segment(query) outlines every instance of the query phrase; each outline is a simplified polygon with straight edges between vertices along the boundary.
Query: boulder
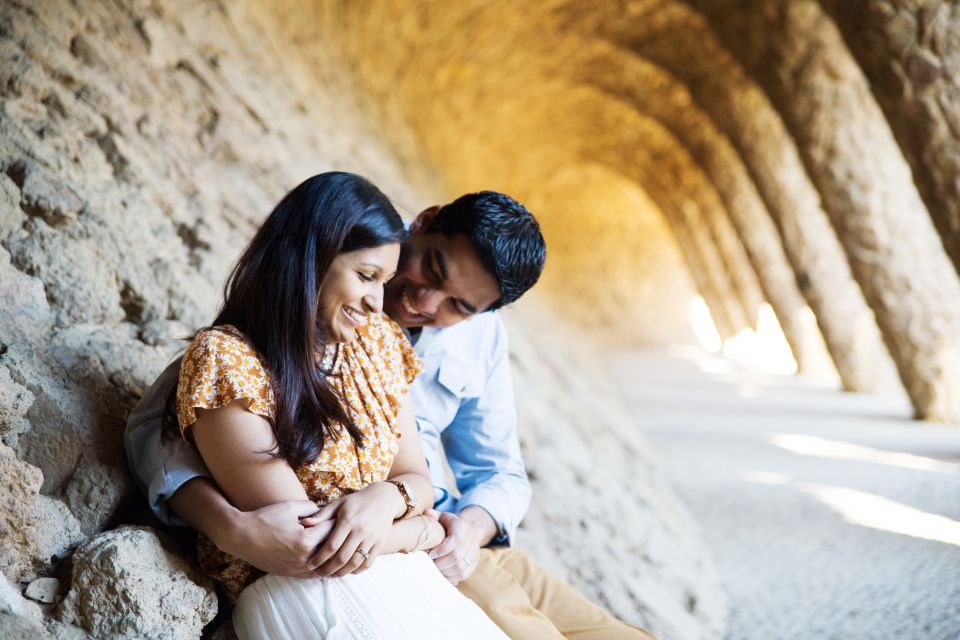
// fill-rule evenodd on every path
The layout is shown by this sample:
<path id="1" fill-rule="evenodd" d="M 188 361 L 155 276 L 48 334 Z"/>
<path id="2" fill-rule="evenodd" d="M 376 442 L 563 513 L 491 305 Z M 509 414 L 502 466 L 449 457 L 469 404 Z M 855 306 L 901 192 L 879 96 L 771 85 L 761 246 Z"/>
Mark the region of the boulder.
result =
<path id="1" fill-rule="evenodd" d="M 39 573 L 47 572 L 50 566 L 66 556 L 69 552 L 83 537 L 78 522 L 62 502 L 39 493 L 43 478 L 39 469 L 17 459 L 12 449 L 0 443 L 0 486 L 8 489 L 0 499 L 0 571 L 13 582 L 34 577 Z"/>
<path id="2" fill-rule="evenodd" d="M 172 541 L 148 527 L 125 526 L 97 536 L 77 550 L 73 557 L 73 575 L 71 589 L 58 609 L 58 617 L 62 622 L 81 627 L 96 638 L 138 638 L 151 639 L 198 638 L 205 625 L 213 619 L 217 611 L 217 599 L 211 581 L 175 551 Z"/>

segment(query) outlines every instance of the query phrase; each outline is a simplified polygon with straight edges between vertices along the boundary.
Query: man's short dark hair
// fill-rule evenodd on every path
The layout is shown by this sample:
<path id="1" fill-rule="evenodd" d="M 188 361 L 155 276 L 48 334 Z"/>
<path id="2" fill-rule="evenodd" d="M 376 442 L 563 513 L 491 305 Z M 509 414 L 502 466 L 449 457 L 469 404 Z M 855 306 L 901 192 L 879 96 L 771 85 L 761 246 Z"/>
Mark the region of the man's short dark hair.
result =
<path id="1" fill-rule="evenodd" d="M 521 203 L 502 193 L 491 191 L 482 191 L 462 196 L 442 207 L 426 226 L 425 232 L 443 232 L 447 237 L 459 234 L 467 236 L 485 269 L 497 280 L 501 296 L 487 310 L 496 309 L 516 301 L 537 282 L 543 270 L 546 254 L 545 243 L 538 223 L 533 216 Z"/>

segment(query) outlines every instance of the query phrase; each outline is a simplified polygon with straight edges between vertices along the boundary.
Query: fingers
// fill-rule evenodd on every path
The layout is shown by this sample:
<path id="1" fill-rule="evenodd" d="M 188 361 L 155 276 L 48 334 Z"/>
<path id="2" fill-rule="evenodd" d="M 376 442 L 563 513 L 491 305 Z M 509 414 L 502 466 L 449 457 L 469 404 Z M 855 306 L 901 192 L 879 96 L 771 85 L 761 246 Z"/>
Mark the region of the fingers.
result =
<path id="1" fill-rule="evenodd" d="M 347 522 L 337 521 L 336 525 L 320 548 L 313 556 L 307 564 L 307 569 L 316 570 L 330 560 L 342 547 L 351 532 L 350 526 Z"/>
<path id="2" fill-rule="evenodd" d="M 353 573 L 358 574 L 368 570 L 372 567 L 381 550 L 380 545 L 375 545 L 369 552 L 367 557 L 364 561 Z"/>
<path id="3" fill-rule="evenodd" d="M 471 558 L 466 554 L 450 553 L 434 561 L 438 569 L 452 584 L 456 585 L 470 576 L 476 567 L 477 558 Z"/>
<path id="4" fill-rule="evenodd" d="M 335 576 L 339 576 L 340 570 L 346 568 L 348 573 L 357 567 L 363 562 L 364 558 L 363 554 L 356 553 L 363 539 L 360 534 L 351 531 L 344 541 L 328 559 L 315 570 L 315 575 L 328 577 Z"/>
<path id="5" fill-rule="evenodd" d="M 458 548 L 459 542 L 455 535 L 447 535 L 441 543 L 430 551 L 429 556 L 432 559 L 436 560 L 452 553 Z"/>
<path id="6" fill-rule="evenodd" d="M 320 510 L 316 504 L 316 503 L 309 501 L 290 501 L 282 504 L 284 504 L 293 511 L 293 515 L 301 519 L 316 515 Z"/>
<path id="7" fill-rule="evenodd" d="M 320 520 L 325 520 L 334 518 L 341 507 L 344 503 L 342 499 L 339 499 L 324 506 L 318 511 L 315 513 L 314 517 Z"/>
<path id="8" fill-rule="evenodd" d="M 333 518 L 324 518 L 318 510 L 315 514 L 299 518 L 300 524 L 304 527 L 315 527 L 321 523 L 332 522 Z"/>

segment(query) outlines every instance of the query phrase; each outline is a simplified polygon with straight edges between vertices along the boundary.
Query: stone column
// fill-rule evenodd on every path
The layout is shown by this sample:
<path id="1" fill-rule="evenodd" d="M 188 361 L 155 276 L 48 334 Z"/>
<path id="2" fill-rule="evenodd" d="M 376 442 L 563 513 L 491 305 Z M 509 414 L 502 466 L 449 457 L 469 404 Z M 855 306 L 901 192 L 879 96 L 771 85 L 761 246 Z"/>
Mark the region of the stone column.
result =
<path id="1" fill-rule="evenodd" d="M 871 88 L 911 169 L 919 192 L 942 238 L 944 245 L 956 268 L 960 269 L 960 173 L 960 18 L 960 4 L 934 0 L 822 0 L 822 4 L 833 17 L 852 53 L 869 80 Z"/>
<path id="2" fill-rule="evenodd" d="M 642 38 L 614 37 L 638 56 L 665 69 L 686 84 L 695 103 L 707 113 L 737 151 L 779 233 L 783 249 L 795 275 L 799 289 L 814 315 L 845 390 L 866 392 L 900 387 L 898 374 L 881 337 L 872 312 L 851 273 L 848 261 L 801 161 L 795 145 L 782 120 L 765 95 L 715 37 L 702 15 L 682 5 L 655 8 L 657 20 L 651 14 L 636 17 L 645 27 Z M 683 46 L 678 46 L 677 33 L 684 34 Z"/>
<path id="3" fill-rule="evenodd" d="M 741 158 L 728 139 L 719 131 L 710 117 L 695 104 L 688 89 L 661 68 L 637 57 L 624 49 L 594 45 L 579 49 L 590 51 L 590 57 L 576 66 L 586 82 L 590 82 L 611 93 L 625 96 L 638 110 L 661 123 L 687 150 L 709 179 L 722 203 L 726 219 L 715 222 L 726 232 L 736 234 L 759 280 L 760 288 L 776 314 L 801 371 L 833 371 L 833 362 L 816 327 L 811 328 L 803 322 L 806 301 L 801 294 L 793 270 L 784 253 L 779 234 Z"/>
<path id="4" fill-rule="evenodd" d="M 705 14 L 718 36 L 769 95 L 796 141 L 804 164 L 818 190 L 866 298 L 872 309 L 919 417 L 947 421 L 960 421 L 960 283 L 912 180 L 912 176 L 860 70 L 848 52 L 835 26 L 814 1 L 798 0 L 776 4 L 754 0 L 736 3 L 696 0 L 691 3 Z"/>

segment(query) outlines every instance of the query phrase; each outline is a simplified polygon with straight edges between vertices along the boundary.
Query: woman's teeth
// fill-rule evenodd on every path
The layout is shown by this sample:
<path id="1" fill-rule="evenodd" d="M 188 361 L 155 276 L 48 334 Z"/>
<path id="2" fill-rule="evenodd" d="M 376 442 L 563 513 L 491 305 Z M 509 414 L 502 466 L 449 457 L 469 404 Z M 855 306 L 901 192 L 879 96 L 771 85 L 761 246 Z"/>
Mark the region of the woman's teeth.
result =
<path id="1" fill-rule="evenodd" d="M 345 314 L 352 320 L 357 323 L 362 323 L 365 316 L 347 307 L 343 307 Z"/>

